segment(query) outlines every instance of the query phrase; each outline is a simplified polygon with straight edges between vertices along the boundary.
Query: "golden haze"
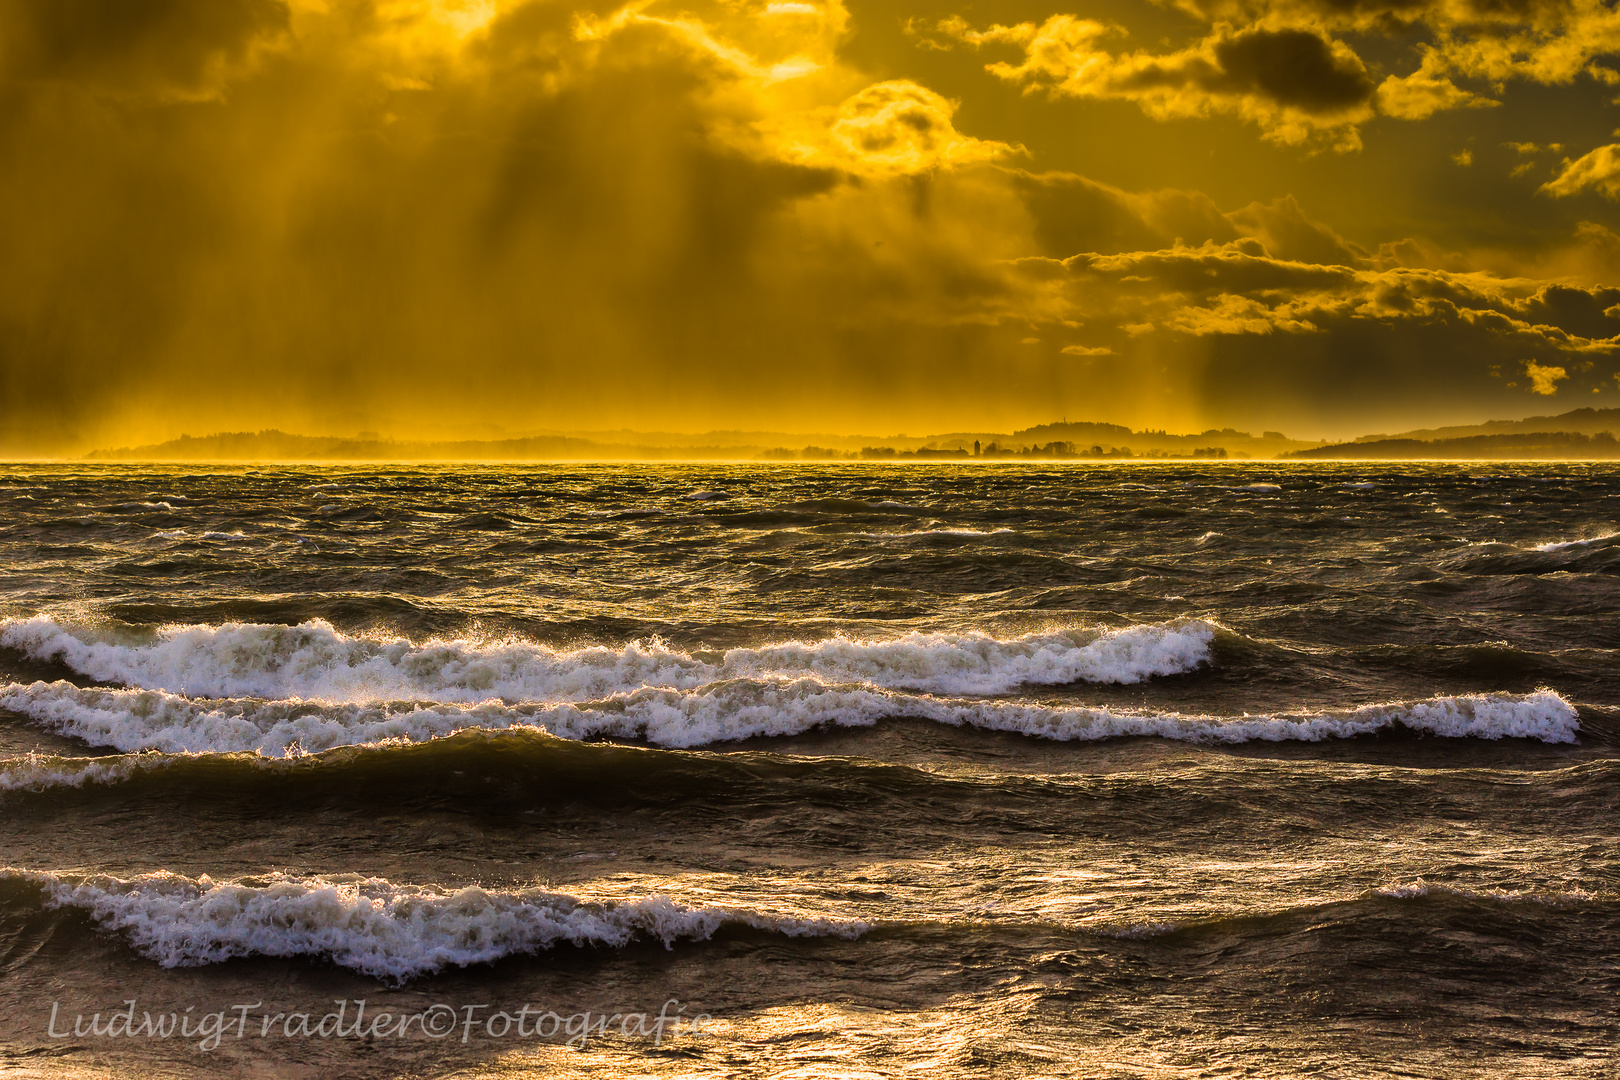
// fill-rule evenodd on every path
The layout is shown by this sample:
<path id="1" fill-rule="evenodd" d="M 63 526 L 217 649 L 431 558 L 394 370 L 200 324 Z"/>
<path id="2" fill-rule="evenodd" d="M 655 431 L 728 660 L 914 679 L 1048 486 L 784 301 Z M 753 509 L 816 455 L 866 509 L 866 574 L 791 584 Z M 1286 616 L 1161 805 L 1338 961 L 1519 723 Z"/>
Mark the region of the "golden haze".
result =
<path id="1" fill-rule="evenodd" d="M 0 450 L 71 452 L 216 430 L 378 431 L 391 438 L 468 438 L 607 428 L 853 432 L 1008 430 L 1066 417 L 1191 431 L 1227 425 L 1315 438 L 1620 404 L 1620 244 L 1615 200 L 1620 194 L 1620 14 L 1594 0 L 1501 4 L 1477 0 L 1128 0 L 949 3 L 861 0 L 9 0 L 0 19 Z"/>

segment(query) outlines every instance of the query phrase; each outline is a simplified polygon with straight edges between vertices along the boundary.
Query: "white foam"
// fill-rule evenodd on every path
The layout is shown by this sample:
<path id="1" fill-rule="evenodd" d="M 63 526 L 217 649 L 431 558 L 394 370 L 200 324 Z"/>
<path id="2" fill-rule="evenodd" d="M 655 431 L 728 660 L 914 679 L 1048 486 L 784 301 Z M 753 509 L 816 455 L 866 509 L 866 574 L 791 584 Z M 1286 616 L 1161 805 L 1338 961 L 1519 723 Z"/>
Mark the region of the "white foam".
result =
<path id="1" fill-rule="evenodd" d="M 661 747 L 690 748 L 751 738 L 793 736 L 824 726 L 867 727 L 889 718 L 912 718 L 1062 741 L 1091 741 L 1122 737 L 1156 737 L 1197 743 L 1232 744 L 1259 741 L 1316 741 L 1359 736 L 1402 726 L 1425 734 L 1456 738 L 1532 738 L 1551 743 L 1574 741 L 1580 725 L 1575 709 L 1555 693 L 1450 697 L 1299 715 L 1221 717 L 1127 712 L 1095 707 L 1051 707 L 1028 703 L 949 698 L 829 685 L 811 678 L 788 682 L 738 679 L 687 692 L 646 688 L 593 703 L 508 705 L 492 701 L 470 706 L 429 703 L 317 704 L 309 702 L 242 699 L 199 701 L 161 691 L 85 689 L 63 682 L 0 686 L 0 705 L 64 736 L 128 752 L 154 750 L 170 753 L 249 752 L 275 757 L 352 745 L 423 741 L 470 729 L 498 730 L 531 726 L 566 739 L 640 739 Z"/>
<path id="2" fill-rule="evenodd" d="M 1339 485 L 1341 487 L 1349 490 L 1364 491 L 1374 490 L 1377 485 L 1372 482 L 1347 482 Z"/>
<path id="3" fill-rule="evenodd" d="M 1548 553 L 1593 546 L 1620 538 L 1620 532 L 1613 532 L 1592 537 L 1567 541 L 1550 542 L 1535 546 L 1533 550 L 1544 553 Z"/>
<path id="4" fill-rule="evenodd" d="M 1085 926 L 1088 932 L 1102 936 L 1124 940 L 1145 940 L 1175 932 L 1180 928 L 1177 924 L 1161 921 L 1157 922 L 1119 926 L 1111 926 L 1104 924 L 1092 924 Z"/>
<path id="5" fill-rule="evenodd" d="M 112 509 L 123 510 L 172 511 L 174 507 L 166 501 L 158 502 L 129 502 L 118 504 Z"/>
<path id="6" fill-rule="evenodd" d="M 717 501 L 726 499 L 728 496 L 726 492 L 715 490 L 702 490 L 694 491 L 682 497 L 689 501 Z"/>
<path id="7" fill-rule="evenodd" d="M 1192 670 L 1211 659 L 1214 628 L 1201 620 L 1131 627 L 1112 631 L 1065 631 L 1000 639 L 983 634 L 910 634 L 884 642 L 838 638 L 729 650 L 716 665 L 656 642 L 556 651 L 532 643 L 410 642 L 345 636 L 321 620 L 294 626 L 238 624 L 165 628 L 141 643 L 98 640 L 43 617 L 0 622 L 0 643 L 41 660 L 56 660 L 93 679 L 128 686 L 215 697 L 305 698 L 329 702 L 396 700 L 544 702 L 592 700 L 645 687 L 692 689 L 732 677 L 810 675 L 877 687 L 955 694 L 1000 694 L 1025 684 L 1130 683 Z"/>
<path id="8" fill-rule="evenodd" d="M 984 530 L 962 527 L 958 528 L 942 527 L 938 528 L 912 531 L 880 532 L 864 532 L 852 534 L 863 538 L 890 539 L 944 536 L 968 538 L 973 537 L 984 537 L 1013 534 L 1013 529 L 1004 527 Z"/>
<path id="9" fill-rule="evenodd" d="M 139 772 L 166 767 L 176 759 L 156 754 L 143 754 L 102 759 L 67 758 L 32 753 L 0 762 L 0 791 L 39 791 L 62 787 L 81 787 L 88 783 L 115 784 L 128 780 Z"/>
<path id="10" fill-rule="evenodd" d="M 1215 634 L 1212 624 L 1197 620 L 1100 632 L 1063 632 L 998 639 L 982 634 L 913 634 L 880 643 L 841 638 L 728 651 L 720 674 L 809 674 L 836 680 L 855 680 L 879 687 L 959 695 L 1002 694 L 1024 685 L 1063 685 L 1077 682 L 1135 684 L 1149 678 L 1189 672 L 1211 661 Z"/>
<path id="11" fill-rule="evenodd" d="M 1377 895 L 1394 899 L 1416 899 L 1438 894 L 1473 900 L 1485 900 L 1506 903 L 1534 903 L 1555 907 L 1561 907 L 1598 900 L 1600 896 L 1577 888 L 1552 892 L 1535 892 L 1519 890 L 1479 889 L 1430 883 L 1418 878 L 1415 882 L 1385 885 L 1372 891 Z"/>
<path id="12" fill-rule="evenodd" d="M 860 921 L 761 913 L 720 906 L 692 907 L 662 896 L 599 904 L 536 888 L 492 891 L 473 886 L 458 889 L 394 884 L 380 878 L 271 876 L 257 881 L 223 882 L 159 872 L 124 881 L 113 877 L 71 878 L 43 872 L 6 869 L 0 876 L 34 883 L 45 891 L 48 906 L 80 908 L 105 929 L 121 932 L 138 952 L 168 968 L 201 966 L 243 956 L 318 957 L 367 975 L 395 983 L 441 970 L 538 952 L 562 943 L 622 947 L 638 940 L 657 940 L 670 948 L 679 939 L 706 940 L 725 924 L 743 925 L 795 937 L 828 936 L 856 938 L 869 927 Z"/>
<path id="13" fill-rule="evenodd" d="M 207 531 L 202 534 L 202 539 L 226 542 L 238 542 L 251 539 L 240 531 L 235 532 Z"/>

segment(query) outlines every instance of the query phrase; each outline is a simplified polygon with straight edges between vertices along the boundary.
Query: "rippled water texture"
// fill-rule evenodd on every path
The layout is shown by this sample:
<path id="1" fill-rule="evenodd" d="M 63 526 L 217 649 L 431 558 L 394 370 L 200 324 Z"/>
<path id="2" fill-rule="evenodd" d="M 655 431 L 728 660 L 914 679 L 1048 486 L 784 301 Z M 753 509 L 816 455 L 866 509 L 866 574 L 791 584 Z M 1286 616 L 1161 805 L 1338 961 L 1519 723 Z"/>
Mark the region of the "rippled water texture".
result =
<path id="1" fill-rule="evenodd" d="M 1612 1077 L 1620 997 L 1620 471 L 1611 465 L 1232 464 L 1023 466 L 6 467 L 0 490 L 0 1061 L 38 1075 L 795 1075 Z M 437 1003 L 654 1012 L 669 998 L 714 1017 L 709 1032 L 660 1046 L 621 1032 L 577 1048 L 533 1039 L 235 1039 L 205 1053 L 183 1040 L 51 1039 L 49 1009 L 111 1010 L 132 997 L 153 1011 L 252 1002 L 321 1014 L 338 998 L 415 1010 Z"/>

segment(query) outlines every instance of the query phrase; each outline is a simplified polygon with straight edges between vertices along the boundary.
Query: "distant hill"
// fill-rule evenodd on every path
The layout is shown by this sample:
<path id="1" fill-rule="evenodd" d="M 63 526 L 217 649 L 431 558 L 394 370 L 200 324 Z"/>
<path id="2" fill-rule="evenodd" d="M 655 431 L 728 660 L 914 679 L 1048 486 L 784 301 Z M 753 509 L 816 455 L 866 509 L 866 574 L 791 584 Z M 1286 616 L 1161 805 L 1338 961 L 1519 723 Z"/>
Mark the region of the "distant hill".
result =
<path id="1" fill-rule="evenodd" d="M 1542 432 L 1486 434 L 1437 439 L 1390 438 L 1326 446 L 1297 451 L 1286 456 L 1297 459 L 1360 459 L 1383 460 L 1408 459 L 1620 459 L 1620 442 L 1606 430 L 1590 435 L 1577 432 Z"/>
<path id="2" fill-rule="evenodd" d="M 409 442 L 371 438 L 347 438 L 297 435 L 272 429 L 258 432 L 220 433 L 202 437 L 184 436 L 164 443 L 94 451 L 87 456 L 92 459 L 131 460 L 496 460 L 733 458 L 753 455 L 760 447 L 714 446 L 651 446 L 603 443 L 575 437 L 543 436 L 516 439 L 427 442 Z"/>
<path id="3" fill-rule="evenodd" d="M 1128 446 L 1138 454 L 1146 451 L 1189 456 L 1203 448 L 1222 448 L 1232 457 L 1275 457 L 1291 451 L 1320 445 L 1320 441 L 1292 439 L 1280 432 L 1267 431 L 1258 436 L 1231 428 L 1209 429 L 1197 434 L 1171 434 L 1164 430 L 1133 431 L 1121 425 L 1087 422 L 1064 422 L 1038 426 L 1013 432 L 1010 440 L 1015 443 L 1045 444 L 1055 441 L 1069 442 L 1077 445 Z"/>
<path id="4" fill-rule="evenodd" d="M 1498 420 L 1469 425 L 1422 429 L 1390 434 L 1371 434 L 1358 437 L 1355 442 L 1382 442 L 1394 440 L 1415 440 L 1428 442 L 1486 435 L 1531 434 L 1562 432 L 1596 435 L 1601 432 L 1620 435 L 1620 409 L 1595 409 L 1587 407 L 1554 416 L 1534 416 L 1520 420 Z"/>
<path id="5" fill-rule="evenodd" d="M 1011 432 L 957 432 L 928 436 L 812 436 L 756 431 L 717 431 L 699 435 L 613 431 L 474 440 L 408 441 L 386 439 L 369 432 L 352 437 L 298 435 L 274 429 L 182 437 L 162 443 L 98 450 L 87 456 L 100 460 L 492 461 L 549 460 L 886 460 L 961 459 L 973 456 L 977 444 L 983 458 L 1132 459 L 1149 458 L 1454 459 L 1620 458 L 1620 409 L 1579 409 L 1558 416 L 1419 430 L 1395 435 L 1371 435 L 1335 445 L 1292 439 L 1275 430 L 1254 434 L 1225 427 L 1187 435 L 1092 421 L 1048 423 Z"/>
<path id="6" fill-rule="evenodd" d="M 1161 430 L 1136 431 L 1121 425 L 1086 422 L 1040 425 L 1008 434 L 989 432 L 962 432 L 930 436 L 809 436 L 762 432 L 714 432 L 698 436 L 624 431 L 460 441 L 398 441 L 366 433 L 356 437 L 306 436 L 273 429 L 182 437 L 166 442 L 93 451 L 88 457 L 97 460 L 289 460 L 414 461 L 451 460 L 738 460 L 823 460 L 847 458 L 895 458 L 938 459 L 971 456 L 975 443 L 990 457 L 1266 457 L 1317 445 L 1269 431 L 1258 437 L 1228 428 L 1178 436 Z"/>

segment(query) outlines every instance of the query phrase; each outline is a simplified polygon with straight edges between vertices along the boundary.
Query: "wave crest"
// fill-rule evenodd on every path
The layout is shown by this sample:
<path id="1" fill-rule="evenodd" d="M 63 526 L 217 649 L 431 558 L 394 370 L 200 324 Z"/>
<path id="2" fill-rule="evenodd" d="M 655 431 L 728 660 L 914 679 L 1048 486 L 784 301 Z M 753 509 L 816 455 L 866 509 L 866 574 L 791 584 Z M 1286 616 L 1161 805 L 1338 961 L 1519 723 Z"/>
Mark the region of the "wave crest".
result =
<path id="1" fill-rule="evenodd" d="M 1117 711 L 1101 707 L 1055 707 L 1029 703 L 945 698 L 803 681 L 732 680 L 690 692 L 644 689 L 595 702 L 515 705 L 491 701 L 471 706 L 410 702 L 327 705 L 304 701 L 218 700 L 201 702 L 162 691 L 85 689 L 63 682 L 0 686 L 0 705 L 66 736 L 128 752 L 250 752 L 276 757 L 353 745 L 423 741 L 470 729 L 538 728 L 569 740 L 608 738 L 641 740 L 667 748 L 691 748 L 758 737 L 794 736 L 821 727 L 866 727 L 890 718 L 912 718 L 1062 741 L 1088 741 L 1137 736 L 1216 744 L 1344 739 L 1401 728 L 1428 735 L 1456 738 L 1531 738 L 1551 743 L 1574 742 L 1580 725 L 1576 709 L 1556 693 L 1466 695 L 1296 715 L 1219 717 Z"/>
<path id="2" fill-rule="evenodd" d="M 80 909 L 104 929 L 122 933 L 137 952 L 167 968 L 203 966 L 239 957 L 316 957 L 385 981 L 400 982 L 438 971 L 539 952 L 560 945 L 625 947 L 639 940 L 660 941 L 667 949 L 680 939 L 706 940 L 724 925 L 739 925 L 792 937 L 857 937 L 868 929 L 866 922 L 756 912 L 719 906 L 691 907 L 661 895 L 613 903 L 594 903 L 533 887 L 503 891 L 470 886 L 459 889 L 395 884 L 379 878 L 270 876 L 256 881 L 223 882 L 159 872 L 127 880 L 104 876 L 77 879 L 44 872 L 6 869 L 0 878 L 33 884 L 44 892 L 47 907 Z"/>
<path id="3" fill-rule="evenodd" d="M 38 660 L 57 661 L 90 678 L 145 689 L 214 697 L 298 698 L 334 702 L 403 699 L 452 702 L 587 701 L 646 687 L 692 689 L 728 678 L 810 675 L 892 689 L 970 695 L 1007 693 L 1025 684 L 1128 683 L 1190 671 L 1211 660 L 1215 628 L 1203 621 L 1136 626 L 1110 631 L 1067 631 L 1000 639 L 984 634 L 911 633 L 885 642 L 840 638 L 729 650 L 717 665 L 655 642 L 559 651 L 522 641 L 501 643 L 379 641 L 341 634 L 323 620 L 294 625 L 236 624 L 166 628 L 140 642 L 95 640 L 45 617 L 0 622 L 0 643 Z"/>

